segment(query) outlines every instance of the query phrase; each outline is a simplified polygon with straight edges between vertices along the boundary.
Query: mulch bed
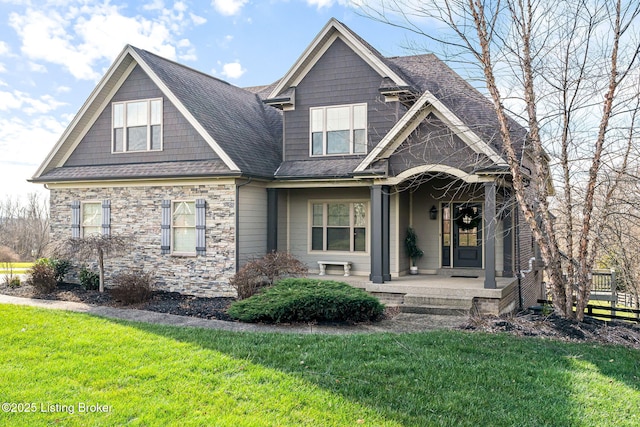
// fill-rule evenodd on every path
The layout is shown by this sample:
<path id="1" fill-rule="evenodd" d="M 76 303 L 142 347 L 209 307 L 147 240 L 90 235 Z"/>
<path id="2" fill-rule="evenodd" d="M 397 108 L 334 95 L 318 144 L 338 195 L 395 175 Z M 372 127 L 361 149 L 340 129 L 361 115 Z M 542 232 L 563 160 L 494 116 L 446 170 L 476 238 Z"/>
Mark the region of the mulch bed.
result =
<path id="1" fill-rule="evenodd" d="M 640 325 L 626 322 L 613 321 L 607 322 L 587 317 L 581 322 L 565 319 L 553 314 L 547 315 L 532 314 L 527 312 L 518 315 L 505 317 L 473 317 L 460 329 L 493 333 L 507 333 L 520 336 L 548 338 L 568 342 L 593 342 L 603 344 L 615 344 L 637 349 L 640 349 Z"/>
<path id="2" fill-rule="evenodd" d="M 471 317 L 468 322 L 458 329 L 490 333 L 507 333 L 519 336 L 547 338 L 569 342 L 590 342 L 621 345 L 640 350 L 640 325 L 623 322 L 607 322 L 586 318 L 584 322 L 571 321 L 555 315 L 540 315 L 525 312 L 517 315 L 502 317 Z M 88 291 L 75 284 L 61 284 L 54 292 L 47 294 L 37 294 L 32 286 L 24 284 L 17 288 L 11 288 L 0 282 L 0 294 L 22 297 L 80 302 L 95 305 L 132 308 L 207 319 L 232 320 L 225 312 L 235 298 L 207 298 L 184 295 L 174 292 L 154 291 L 151 299 L 145 303 L 124 306 L 113 298 L 109 292 Z M 399 313 L 391 307 L 385 312 L 385 318 L 391 318 Z"/>
<path id="3" fill-rule="evenodd" d="M 80 302 L 93 305 L 132 308 L 157 312 L 202 318 L 207 319 L 232 320 L 225 311 L 236 298 L 207 298 L 184 295 L 176 292 L 154 291 L 151 299 L 147 302 L 125 306 L 114 299 L 107 289 L 104 293 L 94 290 L 87 290 L 76 284 L 63 283 L 57 287 L 55 291 L 47 294 L 39 294 L 29 285 L 24 284 L 17 288 L 10 288 L 4 284 L 0 284 L 0 293 L 7 295 L 40 299 Z"/>

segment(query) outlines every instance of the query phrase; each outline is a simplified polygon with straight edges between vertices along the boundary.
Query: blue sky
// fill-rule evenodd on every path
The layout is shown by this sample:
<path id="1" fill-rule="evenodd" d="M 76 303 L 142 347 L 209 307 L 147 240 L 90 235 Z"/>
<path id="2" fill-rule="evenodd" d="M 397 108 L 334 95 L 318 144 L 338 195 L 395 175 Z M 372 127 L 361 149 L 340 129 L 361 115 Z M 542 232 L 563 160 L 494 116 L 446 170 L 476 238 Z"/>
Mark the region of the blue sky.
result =
<path id="1" fill-rule="evenodd" d="M 332 16 L 346 24 L 386 56 L 411 54 L 404 47 L 412 40 L 413 34 L 371 20 L 359 14 L 349 0 L 270 0 L 266 1 L 228 0 L 197 1 L 193 0 L 95 1 L 89 0 L 0 0 L 0 200 L 36 191 L 46 193 L 42 186 L 26 182 L 33 174 L 107 69 L 126 44 L 131 44 L 223 79 L 241 87 L 272 83 L 284 74 Z"/>

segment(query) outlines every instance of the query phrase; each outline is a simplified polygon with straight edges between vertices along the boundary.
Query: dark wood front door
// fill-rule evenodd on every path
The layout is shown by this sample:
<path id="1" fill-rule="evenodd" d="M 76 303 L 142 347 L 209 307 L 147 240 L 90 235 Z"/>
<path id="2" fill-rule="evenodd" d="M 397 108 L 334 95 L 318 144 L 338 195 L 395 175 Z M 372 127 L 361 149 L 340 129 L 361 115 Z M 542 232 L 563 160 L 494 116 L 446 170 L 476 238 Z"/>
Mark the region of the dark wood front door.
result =
<path id="1" fill-rule="evenodd" d="M 455 203 L 453 206 L 453 267 L 463 267 L 482 268 L 482 209 L 480 203 Z"/>

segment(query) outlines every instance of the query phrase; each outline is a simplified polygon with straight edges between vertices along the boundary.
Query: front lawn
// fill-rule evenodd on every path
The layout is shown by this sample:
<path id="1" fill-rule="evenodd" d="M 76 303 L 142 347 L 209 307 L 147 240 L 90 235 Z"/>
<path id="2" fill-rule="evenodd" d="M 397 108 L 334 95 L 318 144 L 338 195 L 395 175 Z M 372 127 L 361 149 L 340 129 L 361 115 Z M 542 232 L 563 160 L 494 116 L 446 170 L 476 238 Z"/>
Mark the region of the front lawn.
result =
<path id="1" fill-rule="evenodd" d="M 0 395 L 6 404 L 0 414 L 0 425 L 24 426 L 45 425 L 80 425 L 327 426 L 443 426 L 474 425 L 509 426 L 570 425 L 629 426 L 640 425 L 640 352 L 632 349 L 453 331 L 398 335 L 384 334 L 342 336 L 234 333 L 191 328 L 169 327 L 104 319 L 80 314 L 0 304 Z M 36 412 L 24 413 L 25 407 Z"/>

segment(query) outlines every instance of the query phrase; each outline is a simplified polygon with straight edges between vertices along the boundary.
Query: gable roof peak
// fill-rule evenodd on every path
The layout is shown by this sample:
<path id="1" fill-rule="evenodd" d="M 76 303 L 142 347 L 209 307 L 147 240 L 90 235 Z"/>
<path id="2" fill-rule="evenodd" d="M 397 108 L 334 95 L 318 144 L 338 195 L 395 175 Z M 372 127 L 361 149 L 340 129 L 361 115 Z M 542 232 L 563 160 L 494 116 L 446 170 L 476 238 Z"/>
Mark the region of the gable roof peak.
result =
<path id="1" fill-rule="evenodd" d="M 273 89 L 269 95 L 269 99 L 277 98 L 285 91 L 299 83 L 337 38 L 341 39 L 345 44 L 373 68 L 381 77 L 388 77 L 399 87 L 405 87 L 409 85 L 403 75 L 391 64 L 385 59 L 383 55 L 343 23 L 332 17 L 316 36 L 289 70 Z"/>

